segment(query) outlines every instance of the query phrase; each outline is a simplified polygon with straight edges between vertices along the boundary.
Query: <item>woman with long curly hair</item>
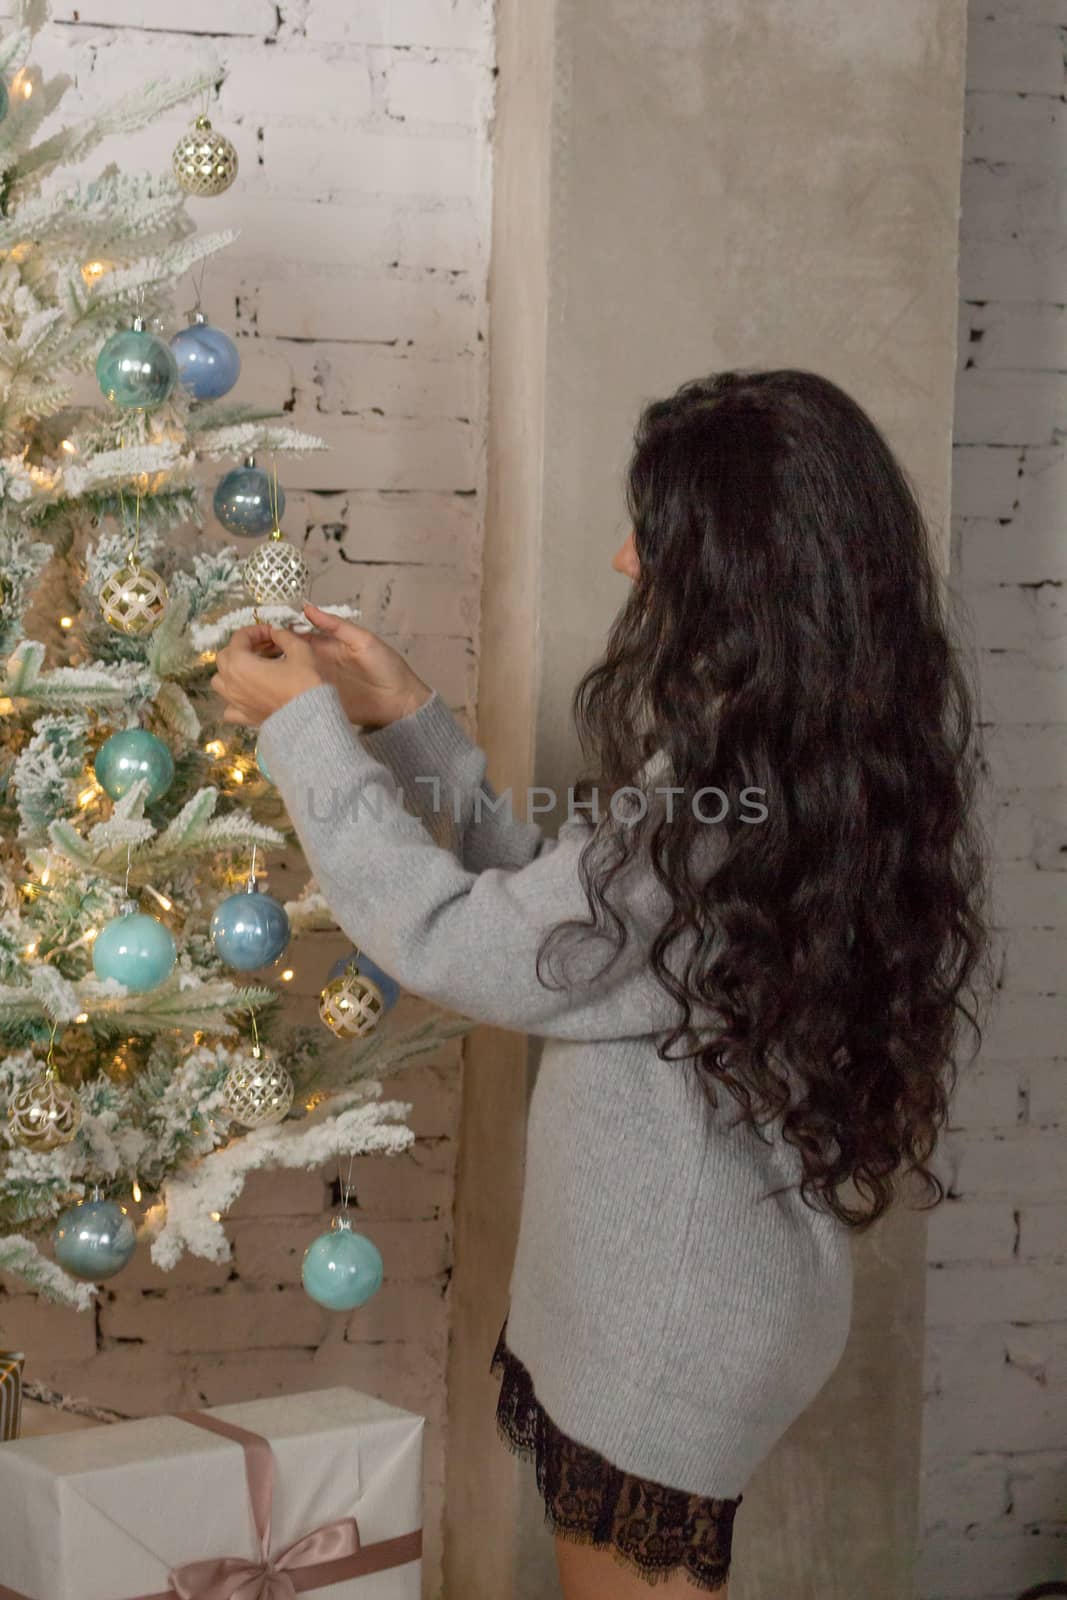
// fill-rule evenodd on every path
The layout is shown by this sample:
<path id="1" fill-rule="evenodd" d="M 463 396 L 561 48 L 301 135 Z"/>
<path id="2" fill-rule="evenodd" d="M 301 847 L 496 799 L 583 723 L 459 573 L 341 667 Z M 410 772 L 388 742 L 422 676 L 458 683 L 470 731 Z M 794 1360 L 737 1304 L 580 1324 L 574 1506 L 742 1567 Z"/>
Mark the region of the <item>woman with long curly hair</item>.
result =
<path id="1" fill-rule="evenodd" d="M 726 1590 L 734 1516 L 753 1471 L 835 1371 L 850 1331 L 853 1236 L 900 1198 L 935 1205 L 945 1192 L 930 1163 L 947 1116 L 962 1023 L 980 1037 L 977 1003 L 987 958 L 984 853 L 974 807 L 979 760 L 972 703 L 919 506 L 898 463 L 870 417 L 836 385 L 810 372 L 721 372 L 646 407 L 639 421 L 627 484 L 632 531 L 612 564 L 633 581 L 602 658 L 575 691 L 575 715 L 590 771 L 573 792 L 557 840 L 514 818 L 485 778 L 485 761 L 433 690 L 375 635 L 310 606 L 311 636 L 265 627 L 242 630 L 219 656 L 215 681 L 231 721 L 253 724 L 319 886 L 343 930 L 410 991 L 474 1018 L 547 1039 L 530 1109 L 521 1225 L 505 1320 L 489 1363 L 502 1380 L 496 1421 L 506 1442 L 533 1458 L 567 1600 Z"/>

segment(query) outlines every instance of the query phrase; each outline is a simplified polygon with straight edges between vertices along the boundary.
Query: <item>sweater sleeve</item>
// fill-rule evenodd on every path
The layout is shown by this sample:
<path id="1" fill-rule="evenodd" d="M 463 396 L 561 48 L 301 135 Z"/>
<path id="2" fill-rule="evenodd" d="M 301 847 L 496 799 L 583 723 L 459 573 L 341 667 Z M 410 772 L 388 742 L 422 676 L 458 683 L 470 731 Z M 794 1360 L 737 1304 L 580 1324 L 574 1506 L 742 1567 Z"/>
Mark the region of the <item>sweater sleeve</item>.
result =
<path id="1" fill-rule="evenodd" d="M 437 691 L 415 712 L 383 728 L 359 735 L 365 748 L 391 772 L 402 791 L 407 809 L 422 820 L 435 841 L 453 850 L 466 867 L 476 872 L 490 866 L 522 866 L 536 857 L 547 840 L 538 825 L 514 818 L 509 790 L 499 797 L 486 778 L 486 755 L 467 736 Z"/>
<path id="2" fill-rule="evenodd" d="M 560 921 L 588 913 L 577 864 L 590 830 L 586 821 L 571 820 L 524 865 L 471 871 L 453 852 L 436 844 L 422 821 L 408 813 L 398 799 L 392 775 L 351 728 L 333 685 L 321 684 L 306 690 L 265 720 L 260 731 L 261 748 L 319 886 L 341 928 L 409 991 L 476 1020 L 545 1036 L 581 1040 L 638 1037 L 662 1032 L 677 1022 L 678 1007 L 658 981 L 648 962 L 649 944 L 665 913 L 664 893 L 649 872 L 640 883 L 621 884 L 616 908 L 626 919 L 629 936 L 619 956 L 603 938 L 580 934 L 565 953 L 564 988 L 542 985 L 535 968 L 542 937 Z"/>

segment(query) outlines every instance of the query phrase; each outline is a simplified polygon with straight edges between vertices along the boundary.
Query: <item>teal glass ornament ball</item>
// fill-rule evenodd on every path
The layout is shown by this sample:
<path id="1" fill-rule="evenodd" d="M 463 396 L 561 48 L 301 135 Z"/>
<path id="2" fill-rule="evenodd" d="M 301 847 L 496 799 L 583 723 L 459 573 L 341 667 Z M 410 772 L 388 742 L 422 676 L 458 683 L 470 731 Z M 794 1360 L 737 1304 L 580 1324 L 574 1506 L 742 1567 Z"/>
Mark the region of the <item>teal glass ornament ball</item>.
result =
<path id="1" fill-rule="evenodd" d="M 114 1276 L 128 1264 L 136 1249 L 136 1231 L 129 1214 L 117 1202 L 106 1200 L 88 1200 L 66 1211 L 59 1217 L 53 1236 L 56 1259 L 65 1270 L 77 1279 L 88 1282 L 97 1282 Z"/>
<path id="2" fill-rule="evenodd" d="M 340 1311 L 355 1309 L 370 1300 L 382 1285 L 384 1268 L 381 1254 L 371 1240 L 353 1231 L 347 1217 L 336 1217 L 330 1231 L 318 1237 L 306 1250 L 302 1265 L 302 1283 L 309 1297 L 329 1310 Z"/>
<path id="3" fill-rule="evenodd" d="M 235 893 L 221 902 L 212 916 L 210 931 L 216 949 L 224 962 L 237 970 L 251 971 L 272 963 L 283 953 L 289 943 L 290 933 L 289 919 L 283 905 L 271 896 L 254 889 Z"/>
<path id="4" fill-rule="evenodd" d="M 180 384 L 197 400 L 219 399 L 234 387 L 240 374 L 240 359 L 236 345 L 225 332 L 210 325 L 202 313 L 197 313 L 194 322 L 171 338 L 170 347 L 177 363 Z"/>
<path id="5" fill-rule="evenodd" d="M 214 512 L 220 523 L 230 532 L 241 537 L 257 538 L 271 532 L 276 524 L 273 506 L 274 484 L 267 472 L 250 462 L 223 475 L 217 486 L 213 498 Z M 279 523 L 284 514 L 286 502 L 283 488 L 277 485 L 277 519 Z"/>
<path id="6" fill-rule="evenodd" d="M 99 748 L 94 760 L 94 771 L 101 786 L 112 799 L 117 800 L 126 794 L 135 782 L 141 779 L 148 779 L 146 802 L 152 804 L 166 793 L 174 779 L 175 767 L 171 751 L 161 739 L 145 729 L 133 728 L 115 733 Z"/>
<path id="7" fill-rule="evenodd" d="M 155 988 L 168 977 L 176 961 L 176 944 L 170 931 L 159 919 L 135 911 L 115 918 L 104 926 L 93 943 L 92 954 L 94 971 L 99 979 L 114 978 L 132 992 L 141 993 Z"/>
<path id="8" fill-rule="evenodd" d="M 381 993 L 385 1012 L 390 1011 L 397 1003 L 401 994 L 401 986 L 362 951 L 357 951 L 341 957 L 330 970 L 327 981 L 343 976 L 350 966 L 355 966 L 356 971 L 376 984 Z"/>
<path id="9" fill-rule="evenodd" d="M 105 397 L 125 409 L 149 409 L 162 403 L 170 396 L 178 380 L 178 367 L 169 346 L 156 335 L 142 327 L 136 327 L 113 334 L 105 343 L 97 358 L 96 374 L 99 385 Z"/>
<path id="10" fill-rule="evenodd" d="M 255 750 L 255 761 L 263 777 L 267 783 L 273 784 L 273 779 L 261 751 L 258 739 Z"/>

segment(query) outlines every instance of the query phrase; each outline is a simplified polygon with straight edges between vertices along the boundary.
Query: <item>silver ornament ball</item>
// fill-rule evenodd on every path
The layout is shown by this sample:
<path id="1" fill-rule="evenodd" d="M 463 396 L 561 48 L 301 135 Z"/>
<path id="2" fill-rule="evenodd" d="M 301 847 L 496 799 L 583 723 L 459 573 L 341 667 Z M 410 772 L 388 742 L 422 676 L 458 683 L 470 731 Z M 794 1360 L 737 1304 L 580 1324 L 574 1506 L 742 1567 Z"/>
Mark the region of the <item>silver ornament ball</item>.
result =
<path id="1" fill-rule="evenodd" d="M 173 153 L 173 170 L 179 184 L 187 194 L 210 197 L 219 195 L 229 188 L 237 177 L 238 165 L 237 152 L 230 140 L 213 129 L 207 116 L 200 116 L 193 127 L 181 137 Z"/>
<path id="2" fill-rule="evenodd" d="M 369 1035 L 377 1026 L 386 1009 L 382 991 L 374 981 L 359 972 L 355 964 L 350 964 L 341 974 L 327 982 L 320 994 L 319 1012 L 321 1020 L 340 1039 L 360 1038 Z"/>
<path id="3" fill-rule="evenodd" d="M 257 1057 L 253 1052 L 245 1059 L 232 1064 L 223 1085 L 226 1110 L 233 1121 L 250 1130 L 279 1123 L 287 1116 L 294 1099 L 294 1085 L 288 1071 L 264 1051 Z"/>
<path id="4" fill-rule="evenodd" d="M 162 618 L 168 602 L 168 592 L 164 579 L 152 569 L 140 567 L 135 561 L 128 561 L 127 565 L 109 576 L 101 589 L 99 600 L 103 615 L 109 625 L 124 634 L 138 636 L 151 632 Z"/>
<path id="5" fill-rule="evenodd" d="M 256 604 L 278 603 L 299 606 L 307 597 L 311 575 L 310 570 L 300 551 L 293 545 L 279 536 L 273 536 L 257 547 L 241 564 L 242 577 L 246 591 Z"/>
<path id="6" fill-rule="evenodd" d="M 12 1099 L 7 1113 L 14 1140 L 23 1148 L 40 1152 L 52 1151 L 72 1142 L 81 1124 L 83 1113 L 80 1100 L 75 1091 L 48 1072 L 42 1072 Z"/>

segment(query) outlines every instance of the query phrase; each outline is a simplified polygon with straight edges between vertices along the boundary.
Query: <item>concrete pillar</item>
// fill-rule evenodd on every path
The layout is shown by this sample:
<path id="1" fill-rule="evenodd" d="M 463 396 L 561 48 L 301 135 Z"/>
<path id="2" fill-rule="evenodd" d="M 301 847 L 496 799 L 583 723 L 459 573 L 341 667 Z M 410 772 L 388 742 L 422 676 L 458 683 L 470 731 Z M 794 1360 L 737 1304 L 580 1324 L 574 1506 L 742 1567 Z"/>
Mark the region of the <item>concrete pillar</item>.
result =
<path id="1" fill-rule="evenodd" d="M 945 563 L 955 344 L 964 0 L 678 0 L 557 0 L 555 5 L 499 0 L 500 88 L 492 281 L 490 491 L 480 700 L 481 733 L 497 783 L 567 785 L 578 766 L 568 707 L 576 679 L 597 653 L 626 586 L 606 565 L 626 526 L 620 481 L 639 405 L 690 377 L 729 366 L 803 366 L 825 373 L 853 393 L 885 429 L 916 480 Z M 751 1483 L 737 1525 L 731 1600 L 911 1600 L 918 1474 L 925 1231 L 921 1215 L 900 1211 L 858 1244 L 854 1334 L 839 1373 Z M 495 1385 L 479 1376 L 504 1309 L 516 1204 L 515 1160 L 525 1099 L 524 1051 L 497 1035 L 478 1039 L 467 1072 L 457 1225 L 448 1567 L 450 1600 L 547 1600 L 557 1594 L 552 1557 L 528 1470 L 512 1467 L 491 1435 Z"/>

